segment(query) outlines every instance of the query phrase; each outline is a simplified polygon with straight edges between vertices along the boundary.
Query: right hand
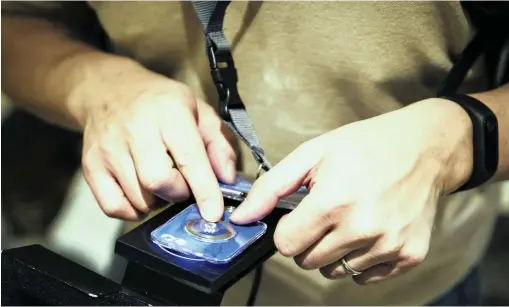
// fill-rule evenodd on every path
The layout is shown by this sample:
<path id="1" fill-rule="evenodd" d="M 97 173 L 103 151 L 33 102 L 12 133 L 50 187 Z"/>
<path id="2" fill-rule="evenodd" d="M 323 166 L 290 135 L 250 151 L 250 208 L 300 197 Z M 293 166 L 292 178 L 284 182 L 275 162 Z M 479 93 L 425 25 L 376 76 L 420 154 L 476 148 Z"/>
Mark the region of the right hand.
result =
<path id="1" fill-rule="evenodd" d="M 225 133 L 225 127 L 211 106 L 197 99 L 185 85 L 141 68 L 96 83 L 95 91 L 90 91 L 83 103 L 87 103 L 83 147 L 83 166 L 85 177 L 94 195 L 102 209 L 108 216 L 131 220 L 139 219 L 152 208 L 155 199 L 153 195 L 165 200 L 178 202 L 187 199 L 193 193 L 203 218 L 213 222 L 217 221 L 222 217 L 224 205 L 222 195 L 218 185 L 218 179 L 226 183 L 233 183 L 235 179 L 235 153 Z"/>

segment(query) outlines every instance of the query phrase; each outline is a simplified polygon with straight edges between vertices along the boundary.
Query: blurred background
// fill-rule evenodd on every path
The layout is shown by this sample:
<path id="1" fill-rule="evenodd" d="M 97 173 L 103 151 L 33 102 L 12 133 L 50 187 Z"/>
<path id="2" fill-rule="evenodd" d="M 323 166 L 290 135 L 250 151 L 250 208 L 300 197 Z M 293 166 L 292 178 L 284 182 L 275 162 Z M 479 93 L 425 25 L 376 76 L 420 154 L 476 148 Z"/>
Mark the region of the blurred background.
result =
<path id="1" fill-rule="evenodd" d="M 116 258 L 113 251 L 115 239 L 122 233 L 124 226 L 122 222 L 105 216 L 96 204 L 84 180 L 80 169 L 81 135 L 49 125 L 21 110 L 14 108 L 8 98 L 2 94 L 2 150 L 2 158 L 1 223 L 2 227 L 1 248 L 6 249 L 31 244 L 40 244 L 94 271 L 117 281 L 122 277 L 124 265 L 122 259 Z M 482 265 L 484 305 L 509 305 L 509 294 L 507 287 L 509 280 L 509 208 L 502 208 L 487 255 Z M 504 197 L 509 199 L 509 183 L 505 184 Z"/>

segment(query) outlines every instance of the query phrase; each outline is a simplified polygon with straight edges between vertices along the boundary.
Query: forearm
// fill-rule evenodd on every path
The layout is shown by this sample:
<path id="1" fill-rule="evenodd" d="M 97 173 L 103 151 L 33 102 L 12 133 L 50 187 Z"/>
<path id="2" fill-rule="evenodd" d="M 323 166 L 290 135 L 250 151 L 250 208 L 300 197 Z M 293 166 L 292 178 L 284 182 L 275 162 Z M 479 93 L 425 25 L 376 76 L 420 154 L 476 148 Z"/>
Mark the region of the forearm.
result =
<path id="1" fill-rule="evenodd" d="M 494 90 L 486 92 L 473 94 L 469 95 L 481 101 L 489 107 L 496 115 L 498 122 L 499 146 L 499 162 L 497 171 L 491 182 L 501 181 L 509 179 L 509 84 Z"/>
<path id="2" fill-rule="evenodd" d="M 93 79 L 100 79 L 102 74 L 113 74 L 120 72 L 128 67 L 138 65 L 132 61 L 118 56 L 105 53 L 79 40 L 72 38 L 65 29 L 43 19 L 16 16 L 2 15 L 2 90 L 19 105 L 29 110 L 38 116 L 52 123 L 76 130 L 81 130 L 86 120 L 86 101 L 76 98 L 77 91 Z"/>

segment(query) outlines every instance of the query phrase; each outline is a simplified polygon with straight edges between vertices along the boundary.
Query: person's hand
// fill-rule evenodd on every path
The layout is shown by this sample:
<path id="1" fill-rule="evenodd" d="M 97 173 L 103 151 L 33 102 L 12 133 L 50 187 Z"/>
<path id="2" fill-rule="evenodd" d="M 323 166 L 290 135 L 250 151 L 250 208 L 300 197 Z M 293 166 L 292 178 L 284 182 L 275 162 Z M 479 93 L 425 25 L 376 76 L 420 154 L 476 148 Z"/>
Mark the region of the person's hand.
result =
<path id="1" fill-rule="evenodd" d="M 225 134 L 224 125 L 211 106 L 197 100 L 188 88 L 182 84 L 146 70 L 141 67 L 132 69 L 126 69 L 125 73 L 106 80 L 101 80 L 84 95 L 89 103 L 84 131 L 83 159 L 82 163 L 86 179 L 103 211 L 109 216 L 125 219 L 138 219 L 150 210 L 154 201 L 153 195 L 168 201 L 181 201 L 187 199 L 192 191 L 204 219 L 217 222 L 223 214 L 223 199 L 217 180 L 232 184 L 235 180 L 235 154 Z"/>
<path id="2" fill-rule="evenodd" d="M 257 180 L 245 200 L 231 216 L 233 222 L 243 224 L 263 218 L 274 208 L 279 199 L 293 192 L 302 185 L 307 185 L 310 191 L 297 208 L 280 220 L 274 236 L 275 244 L 282 255 L 294 258 L 297 264 L 305 270 L 319 269 L 325 277 L 334 279 L 348 276 L 340 260 L 344 257 L 351 268 L 363 273 L 354 277 L 355 281 L 361 284 L 378 281 L 397 275 L 421 263 L 427 254 L 438 198 L 459 188 L 467 179 L 471 171 L 471 122 L 466 113 L 454 103 L 438 99 L 429 99 L 384 115 L 347 125 L 305 143 Z"/>

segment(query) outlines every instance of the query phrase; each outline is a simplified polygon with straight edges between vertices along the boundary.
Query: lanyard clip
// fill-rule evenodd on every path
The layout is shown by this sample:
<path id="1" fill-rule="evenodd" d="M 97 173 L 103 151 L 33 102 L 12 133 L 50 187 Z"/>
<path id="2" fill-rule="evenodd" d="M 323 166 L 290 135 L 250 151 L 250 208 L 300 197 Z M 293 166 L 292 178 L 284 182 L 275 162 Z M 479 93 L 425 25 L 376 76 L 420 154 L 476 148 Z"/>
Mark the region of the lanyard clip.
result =
<path id="1" fill-rule="evenodd" d="M 257 161 L 259 165 L 259 168 L 257 176 L 261 175 L 261 170 L 263 170 L 268 171 L 271 167 L 267 160 L 265 158 L 263 149 L 257 146 L 251 146 L 250 148 L 255 161 Z"/>
<path id="2" fill-rule="evenodd" d="M 219 98 L 219 114 L 222 119 L 231 123 L 231 117 L 229 113 L 230 108 L 243 108 L 244 106 L 240 98 L 237 87 L 237 83 L 238 79 L 237 72 L 231 53 L 229 51 L 222 54 L 216 50 L 212 45 L 208 51 L 208 55 L 212 78 L 216 88 Z"/>

